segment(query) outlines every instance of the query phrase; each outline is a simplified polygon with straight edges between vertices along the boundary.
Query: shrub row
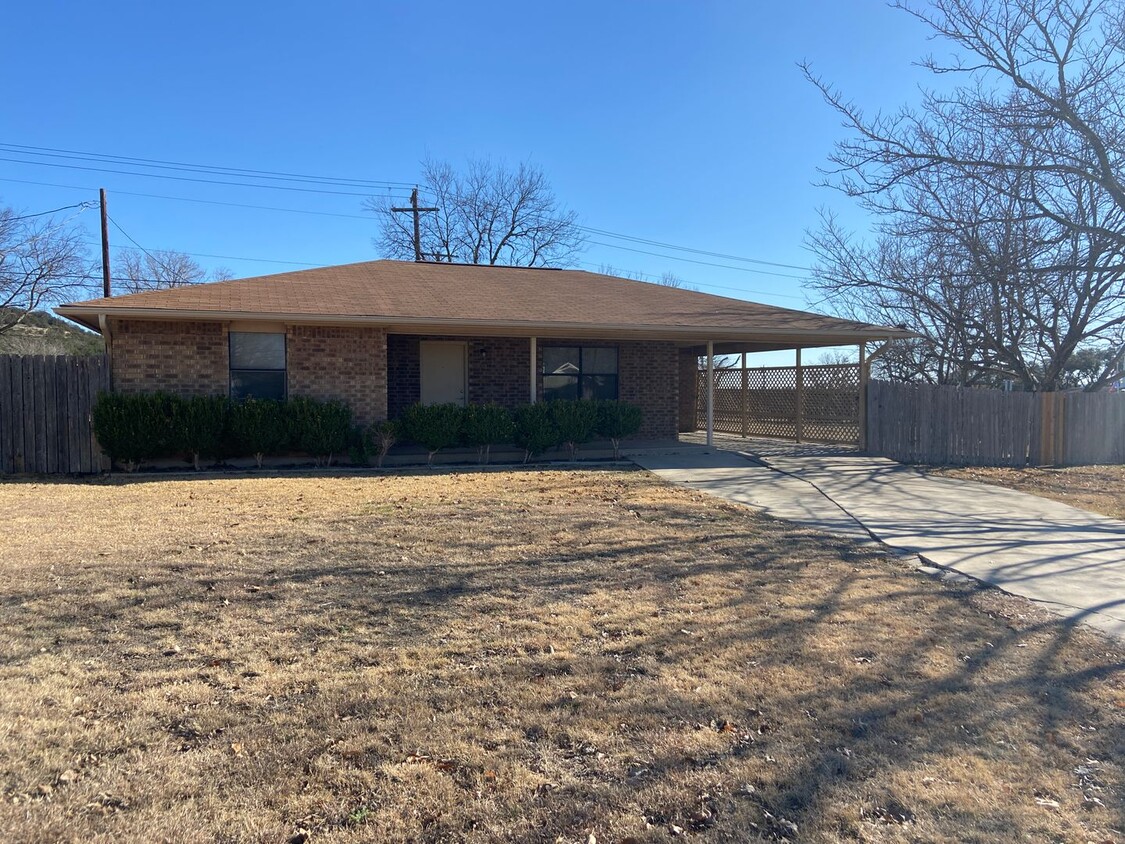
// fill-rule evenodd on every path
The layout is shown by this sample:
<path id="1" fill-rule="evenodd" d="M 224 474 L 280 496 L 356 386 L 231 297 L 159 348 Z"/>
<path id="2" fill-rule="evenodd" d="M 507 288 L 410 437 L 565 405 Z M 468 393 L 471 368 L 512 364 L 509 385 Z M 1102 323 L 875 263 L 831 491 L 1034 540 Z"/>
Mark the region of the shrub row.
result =
<path id="1" fill-rule="evenodd" d="M 476 448 L 481 462 L 488 462 L 492 445 L 513 443 L 525 451 L 525 461 L 554 447 L 566 445 L 573 460 L 580 446 L 598 436 L 612 441 L 616 460 L 621 439 L 634 435 L 641 426 L 641 410 L 634 405 L 618 401 L 555 401 L 522 406 L 514 412 L 495 404 L 462 406 L 453 404 L 409 407 L 400 419 L 362 427 L 353 426 L 350 408 L 340 402 L 297 397 L 284 402 L 254 399 L 235 401 L 219 396 L 181 397 L 167 393 L 133 394 L 102 393 L 94 406 L 93 421 L 96 437 L 112 460 L 131 471 L 147 460 L 188 458 L 198 470 L 202 461 L 254 456 L 260 468 L 264 457 L 293 452 L 311 454 L 318 464 L 331 464 L 333 456 L 347 450 L 353 463 L 367 465 L 373 457 L 379 466 L 394 443 L 403 439 L 426 447 L 430 463 L 439 450 L 462 445 Z"/>
<path id="2" fill-rule="evenodd" d="M 331 463 L 332 456 L 347 449 L 352 428 L 350 408 L 338 401 L 321 402 L 301 396 L 284 402 L 252 399 L 237 402 L 221 396 L 182 397 L 165 393 L 133 394 L 101 393 L 93 409 L 94 434 L 111 459 L 131 470 L 146 460 L 187 457 L 198 470 L 202 459 L 219 460 L 235 457 L 254 456 L 260 467 L 264 457 L 294 451 L 312 455 L 318 463 Z"/>
<path id="3" fill-rule="evenodd" d="M 430 463 L 440 449 L 462 445 L 475 447 L 482 462 L 487 462 L 492 445 L 512 443 L 525 450 L 525 461 L 554 447 L 566 445 L 572 460 L 580 446 L 599 436 L 612 441 L 615 459 L 619 457 L 620 441 L 635 434 L 641 426 L 641 409 L 636 406 L 622 401 L 559 400 L 521 406 L 513 412 L 496 404 L 462 406 L 453 404 L 423 406 L 419 404 L 411 406 L 396 423 L 395 435 L 427 448 Z"/>

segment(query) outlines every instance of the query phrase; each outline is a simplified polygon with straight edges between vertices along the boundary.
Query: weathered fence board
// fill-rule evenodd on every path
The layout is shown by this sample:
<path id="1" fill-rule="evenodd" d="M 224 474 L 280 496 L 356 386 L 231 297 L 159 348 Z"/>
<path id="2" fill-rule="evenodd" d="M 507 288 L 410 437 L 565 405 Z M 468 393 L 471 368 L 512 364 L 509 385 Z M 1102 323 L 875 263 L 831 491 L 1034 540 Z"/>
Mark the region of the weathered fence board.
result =
<path id="1" fill-rule="evenodd" d="M 0 473 L 96 473 L 108 468 L 106 459 L 94 437 L 92 426 L 92 408 L 98 392 L 108 389 L 108 364 L 103 356 L 10 356 L 0 356 Z"/>
<path id="2" fill-rule="evenodd" d="M 956 465 L 986 465 L 1000 466 L 1109 464 L 1125 463 L 1125 395 L 1105 393 L 1020 393 L 958 387 L 871 382 L 867 389 L 867 451 L 905 462 Z"/>

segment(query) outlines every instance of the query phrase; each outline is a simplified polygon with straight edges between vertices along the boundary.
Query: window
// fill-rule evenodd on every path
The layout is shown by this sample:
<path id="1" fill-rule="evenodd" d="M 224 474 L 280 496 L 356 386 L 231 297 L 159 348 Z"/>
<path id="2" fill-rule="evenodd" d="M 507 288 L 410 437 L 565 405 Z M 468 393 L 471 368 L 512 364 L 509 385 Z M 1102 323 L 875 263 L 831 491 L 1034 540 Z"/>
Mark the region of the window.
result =
<path id="1" fill-rule="evenodd" d="M 545 400 L 560 399 L 616 399 L 618 394 L 618 350 L 614 347 L 554 347 L 548 346 L 541 349 L 541 363 L 543 378 L 543 392 Z"/>
<path id="2" fill-rule="evenodd" d="M 286 359 L 285 334 L 279 333 L 229 332 L 230 396 L 236 399 L 252 398 L 271 399 L 284 399 L 286 394 Z"/>

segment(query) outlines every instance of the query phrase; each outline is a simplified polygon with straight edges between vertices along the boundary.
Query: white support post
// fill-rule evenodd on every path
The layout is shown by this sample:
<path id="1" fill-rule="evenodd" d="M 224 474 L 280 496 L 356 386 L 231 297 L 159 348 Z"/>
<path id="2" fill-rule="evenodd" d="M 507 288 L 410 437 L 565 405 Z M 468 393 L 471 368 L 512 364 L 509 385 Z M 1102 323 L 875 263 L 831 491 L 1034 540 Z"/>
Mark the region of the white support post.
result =
<path id="1" fill-rule="evenodd" d="M 530 337 L 530 404 L 536 403 L 537 399 L 537 337 Z"/>
<path id="2" fill-rule="evenodd" d="M 707 359 L 707 397 L 706 414 L 707 418 L 706 443 L 709 447 L 713 445 L 714 399 L 714 362 L 713 341 L 709 340 L 706 347 Z"/>

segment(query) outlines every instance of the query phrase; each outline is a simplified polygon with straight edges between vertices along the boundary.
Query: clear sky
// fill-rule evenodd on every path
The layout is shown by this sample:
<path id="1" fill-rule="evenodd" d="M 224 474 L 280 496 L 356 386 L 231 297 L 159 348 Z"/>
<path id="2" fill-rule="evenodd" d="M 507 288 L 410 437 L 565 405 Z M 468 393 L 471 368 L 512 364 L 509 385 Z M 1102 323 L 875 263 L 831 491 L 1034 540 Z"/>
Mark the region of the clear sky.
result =
<path id="1" fill-rule="evenodd" d="M 320 2 L 66 3 L 12 3 L 6 10 L 0 143 L 263 170 L 411 183 L 425 155 L 460 163 L 476 155 L 541 165 L 560 199 L 588 226 L 682 246 L 803 267 L 811 260 L 802 242 L 821 205 L 849 212 L 846 198 L 813 184 L 841 130 L 838 118 L 803 79 L 796 63 L 804 59 L 872 111 L 913 101 L 925 76 L 911 63 L 933 47 L 916 21 L 876 0 L 617 2 Z M 94 197 L 99 186 L 108 188 L 111 215 L 140 245 L 195 253 L 204 267 L 226 266 L 239 276 L 376 258 L 373 220 L 361 210 L 362 197 L 181 181 L 13 162 L 10 158 L 87 168 L 99 164 L 16 152 L 9 145 L 0 154 L 0 201 L 34 213 Z M 773 269 L 792 278 L 758 273 L 770 267 L 596 237 L 582 258 L 585 269 L 604 265 L 656 275 L 670 270 L 704 291 L 793 307 L 806 306 L 799 270 Z M 144 197 L 137 193 L 321 212 L 317 215 Z M 79 217 L 96 237 L 96 211 Z M 736 268 L 702 266 L 681 259 L 694 258 Z M 114 230 L 115 245 L 129 244 Z"/>

